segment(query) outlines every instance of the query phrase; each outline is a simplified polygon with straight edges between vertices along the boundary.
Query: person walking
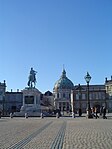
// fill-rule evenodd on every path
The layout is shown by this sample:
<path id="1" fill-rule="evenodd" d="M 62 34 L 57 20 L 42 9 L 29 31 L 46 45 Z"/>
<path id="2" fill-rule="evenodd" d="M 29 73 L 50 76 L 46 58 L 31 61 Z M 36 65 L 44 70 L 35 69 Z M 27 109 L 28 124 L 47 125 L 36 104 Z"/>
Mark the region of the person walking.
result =
<path id="1" fill-rule="evenodd" d="M 106 107 L 103 107 L 103 119 L 107 119 L 106 114 Z"/>
<path id="2" fill-rule="evenodd" d="M 103 107 L 101 105 L 100 110 L 100 116 L 102 116 L 103 111 Z"/>
<path id="3" fill-rule="evenodd" d="M 95 107 L 91 108 L 91 110 L 93 118 L 96 117 L 95 114 L 95 108 L 93 108 Z"/>
<path id="4" fill-rule="evenodd" d="M 99 108 L 95 107 L 95 113 L 96 119 L 100 117 L 96 114 L 98 114 L 98 109 Z"/>
<path id="5" fill-rule="evenodd" d="M 2 112 L 0 110 L 0 119 L 1 117 Z"/>

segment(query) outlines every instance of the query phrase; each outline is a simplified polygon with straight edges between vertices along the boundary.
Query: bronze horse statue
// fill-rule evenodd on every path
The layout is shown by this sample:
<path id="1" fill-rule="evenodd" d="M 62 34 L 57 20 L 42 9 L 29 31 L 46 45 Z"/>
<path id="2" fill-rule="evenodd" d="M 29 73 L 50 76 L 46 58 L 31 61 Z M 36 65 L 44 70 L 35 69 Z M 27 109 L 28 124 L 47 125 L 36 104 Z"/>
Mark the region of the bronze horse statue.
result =
<path id="1" fill-rule="evenodd" d="M 33 70 L 33 68 L 31 68 L 30 74 L 28 78 L 29 79 L 28 82 L 28 86 L 32 88 L 33 87 L 33 83 L 35 88 L 36 80 L 36 71 Z"/>

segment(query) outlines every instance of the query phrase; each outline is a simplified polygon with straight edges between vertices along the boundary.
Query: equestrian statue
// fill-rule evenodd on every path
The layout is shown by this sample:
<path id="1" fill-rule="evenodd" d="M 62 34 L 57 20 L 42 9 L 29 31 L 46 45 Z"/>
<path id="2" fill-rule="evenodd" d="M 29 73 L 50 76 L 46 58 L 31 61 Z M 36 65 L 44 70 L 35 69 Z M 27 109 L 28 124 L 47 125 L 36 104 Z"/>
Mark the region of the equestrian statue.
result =
<path id="1" fill-rule="evenodd" d="M 28 79 L 28 85 L 31 89 L 32 88 L 34 87 L 35 89 L 36 81 L 36 73 L 38 73 L 34 70 L 32 69 L 34 68 L 31 68 L 30 73 Z"/>

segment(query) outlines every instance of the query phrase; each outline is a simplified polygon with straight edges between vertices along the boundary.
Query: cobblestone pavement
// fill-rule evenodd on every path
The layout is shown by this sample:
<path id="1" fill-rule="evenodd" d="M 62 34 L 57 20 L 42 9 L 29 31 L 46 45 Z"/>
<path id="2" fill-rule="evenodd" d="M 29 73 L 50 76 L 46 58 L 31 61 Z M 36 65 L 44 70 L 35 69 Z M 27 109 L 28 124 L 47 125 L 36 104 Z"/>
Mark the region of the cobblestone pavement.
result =
<path id="1" fill-rule="evenodd" d="M 73 118 L 69 117 L 55 118 L 49 118 L 47 117 L 43 119 L 37 118 L 27 118 L 29 119 L 21 118 L 16 118 L 10 119 L 9 117 L 5 117 L 0 119 L 0 149 L 88 149 L 112 149 L 112 117 L 108 117 L 108 119 L 87 119 L 84 117 L 78 118 L 80 117 Z"/>

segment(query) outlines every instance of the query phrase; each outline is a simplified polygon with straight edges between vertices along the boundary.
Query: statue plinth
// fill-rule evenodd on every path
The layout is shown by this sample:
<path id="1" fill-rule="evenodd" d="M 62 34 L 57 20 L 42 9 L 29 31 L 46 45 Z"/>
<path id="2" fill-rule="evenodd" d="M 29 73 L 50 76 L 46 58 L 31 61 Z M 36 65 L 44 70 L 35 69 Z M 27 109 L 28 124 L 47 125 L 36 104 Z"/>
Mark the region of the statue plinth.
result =
<path id="1" fill-rule="evenodd" d="M 28 112 L 28 116 L 40 116 L 41 110 L 40 101 L 41 93 L 38 89 L 33 87 L 34 88 L 28 87 L 26 87 L 26 88 L 22 90 L 23 94 L 23 104 L 21 108 L 19 114 L 21 115 L 19 116 L 24 116 L 26 112 L 27 114 Z M 16 114 L 17 116 L 17 113 Z"/>

